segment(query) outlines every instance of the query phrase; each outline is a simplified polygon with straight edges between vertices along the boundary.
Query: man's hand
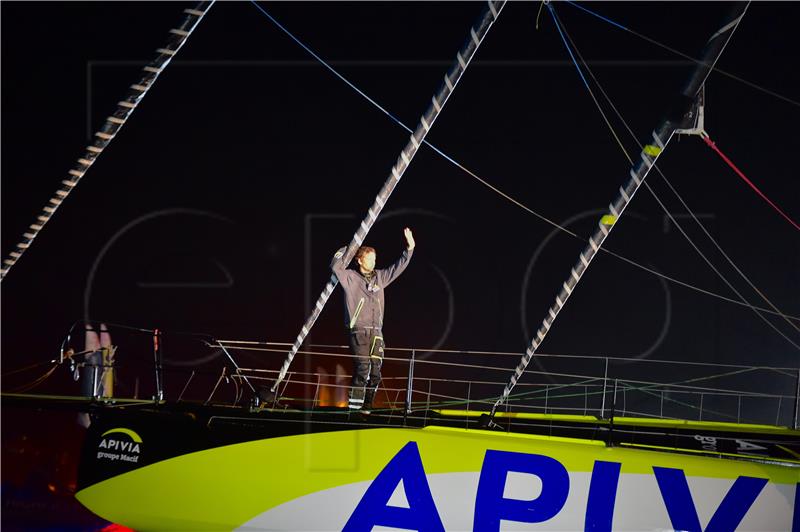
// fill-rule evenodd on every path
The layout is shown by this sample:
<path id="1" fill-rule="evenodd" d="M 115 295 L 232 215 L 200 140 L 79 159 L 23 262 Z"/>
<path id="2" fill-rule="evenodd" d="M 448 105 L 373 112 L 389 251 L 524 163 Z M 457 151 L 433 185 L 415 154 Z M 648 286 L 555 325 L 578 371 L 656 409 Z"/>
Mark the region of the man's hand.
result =
<path id="1" fill-rule="evenodd" d="M 404 236 L 406 240 L 407 245 L 407 249 L 410 251 L 414 249 L 415 245 L 415 241 L 412 232 L 409 228 L 405 228 L 404 231 Z"/>

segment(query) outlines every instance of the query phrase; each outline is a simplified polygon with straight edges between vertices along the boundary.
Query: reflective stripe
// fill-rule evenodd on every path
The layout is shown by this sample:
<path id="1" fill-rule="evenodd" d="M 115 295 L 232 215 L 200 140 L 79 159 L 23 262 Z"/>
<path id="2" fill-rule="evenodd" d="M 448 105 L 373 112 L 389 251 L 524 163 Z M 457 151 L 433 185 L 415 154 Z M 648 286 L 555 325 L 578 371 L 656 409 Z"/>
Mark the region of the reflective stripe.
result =
<path id="1" fill-rule="evenodd" d="M 364 304 L 365 298 L 362 297 L 359 302 L 357 306 L 357 308 L 350 322 L 350 329 L 353 329 L 354 326 L 358 317 L 359 316 Z"/>
<path id="2" fill-rule="evenodd" d="M 633 180 L 635 181 L 637 185 L 641 185 L 641 181 L 638 176 L 634 169 L 630 169 L 630 174 Z"/>
<path id="3" fill-rule="evenodd" d="M 466 69 L 467 67 L 467 65 L 464 60 L 460 52 L 460 50 L 457 54 L 457 58 L 460 65 L 462 69 Z"/>
<path id="4" fill-rule="evenodd" d="M 626 202 L 630 202 L 630 198 L 627 194 L 622 186 L 620 186 L 619 191 L 621 195 L 622 195 Z"/>
<path id="5" fill-rule="evenodd" d="M 382 359 L 382 356 L 373 355 L 374 349 L 375 351 L 375 346 L 378 340 L 379 340 L 383 341 L 383 337 L 377 335 L 373 337 L 373 340 L 372 345 L 370 349 L 370 355 L 373 359 L 374 358 Z M 363 302 L 363 297 L 362 300 Z"/>
<path id="6" fill-rule="evenodd" d="M 442 111 L 440 110 L 442 109 L 435 95 L 432 98 L 432 102 L 434 107 L 437 112 L 437 113 Z"/>
<path id="7" fill-rule="evenodd" d="M 657 132 L 653 131 L 652 136 L 657 145 L 663 150 L 665 148 L 665 144 L 664 144 L 656 133 Z"/>
<path id="8" fill-rule="evenodd" d="M 496 9 L 493 4 L 492 0 L 489 0 L 488 3 L 490 10 L 491 11 L 494 18 L 496 19 L 498 15 L 498 13 Z"/>
<path id="9" fill-rule="evenodd" d="M 471 28 L 470 31 L 474 44 L 475 42 L 476 47 L 480 45 L 480 41 L 477 36 L 477 35 L 474 30 L 474 28 Z"/>
<path id="10" fill-rule="evenodd" d="M 446 74 L 444 77 L 446 85 L 451 92 L 453 91 L 454 87 L 452 84 L 451 80 L 450 80 L 448 75 Z"/>
<path id="11" fill-rule="evenodd" d="M 423 126 L 427 133 L 428 130 L 429 132 L 430 127 L 426 120 L 425 119 L 423 115 L 420 119 Z"/>

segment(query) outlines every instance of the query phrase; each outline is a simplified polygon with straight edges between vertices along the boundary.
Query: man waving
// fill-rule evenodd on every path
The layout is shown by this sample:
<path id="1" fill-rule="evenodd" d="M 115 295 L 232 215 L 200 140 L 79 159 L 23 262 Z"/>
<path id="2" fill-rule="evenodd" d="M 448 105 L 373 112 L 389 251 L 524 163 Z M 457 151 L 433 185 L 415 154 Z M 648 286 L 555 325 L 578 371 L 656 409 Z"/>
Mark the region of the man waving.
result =
<path id="1" fill-rule="evenodd" d="M 376 259 L 376 252 L 374 248 L 367 246 L 360 247 L 355 256 L 358 269 L 347 269 L 341 260 L 346 248 L 341 248 L 334 256 L 331 267 L 344 291 L 345 297 L 345 324 L 349 333 L 349 343 L 354 360 L 354 369 L 349 404 L 350 408 L 368 413 L 381 380 L 381 369 L 384 352 L 384 340 L 382 330 L 384 310 L 384 289 L 396 279 L 406 268 L 413 254 L 415 243 L 412 232 L 409 228 L 404 228 L 406 249 L 402 255 L 394 264 L 384 269 L 375 269 Z"/>

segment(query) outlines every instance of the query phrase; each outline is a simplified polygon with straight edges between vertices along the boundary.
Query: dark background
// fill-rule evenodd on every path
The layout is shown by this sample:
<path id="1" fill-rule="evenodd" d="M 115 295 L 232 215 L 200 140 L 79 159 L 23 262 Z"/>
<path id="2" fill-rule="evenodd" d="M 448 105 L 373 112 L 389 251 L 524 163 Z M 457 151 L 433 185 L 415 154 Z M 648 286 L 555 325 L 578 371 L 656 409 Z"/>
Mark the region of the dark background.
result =
<path id="1" fill-rule="evenodd" d="M 292 341 L 328 277 L 329 256 L 351 238 L 409 135 L 311 58 L 246 1 L 215 4 L 110 145 L 2 283 L 2 359 L 4 392 L 34 379 L 47 367 L 8 376 L 8 371 L 54 358 L 71 324 L 82 318 L 173 331 L 196 331 L 227 339 Z M 389 346 L 522 352 L 585 244 L 545 224 L 489 190 L 427 148 L 421 148 L 367 240 L 384 266 L 402 252 L 402 227 L 413 227 L 418 245 L 413 264 L 389 291 L 386 333 Z M 536 30 L 537 2 L 512 2 L 504 9 L 427 139 L 483 178 L 537 212 L 587 237 L 630 169 L 581 82 L 545 7 Z M 2 254 L 6 257 L 120 99 L 191 3 L 2 3 Z M 603 254 L 596 259 L 541 347 L 543 352 L 796 367 L 798 350 L 746 309 L 663 281 Z M 413 128 L 483 7 L 483 3 L 280 3 L 261 5 L 351 81 Z M 800 315 L 800 239 L 797 231 L 759 198 L 697 137 L 675 138 L 658 162 L 664 173 L 734 261 L 782 311 Z M 714 72 L 707 83 L 706 129 L 717 143 L 762 190 L 796 220 L 800 218 L 800 182 L 795 162 L 800 107 Z M 559 2 L 555 9 L 600 81 L 641 142 L 645 142 L 694 66 L 689 61 Z M 800 3 L 753 3 L 717 66 L 790 99 L 800 100 L 795 29 Z M 646 190 L 640 191 L 606 243 L 608 248 L 687 283 L 736 299 L 686 242 Z M 730 6 L 725 3 L 596 3 L 589 7 L 634 30 L 696 57 Z M 655 172 L 647 180 L 709 258 L 755 305 L 766 306 L 735 274 L 696 227 Z M 4 487 L 9 459 L 31 448 L 23 413 L 4 409 Z M 337 292 L 316 324 L 312 342 L 343 344 L 341 299 Z M 164 347 L 170 361 L 187 364 L 210 353 L 202 344 L 176 340 Z M 65 393 L 78 387 L 63 368 L 35 391 Z M 241 364 L 276 368 L 284 355 L 242 354 Z M 151 357 L 146 348 L 116 336 L 120 357 Z M 614 122 L 627 149 L 638 158 L 637 144 Z M 797 344 L 800 336 L 779 319 L 770 319 Z M 77 449 L 69 427 L 62 448 Z M 43 430 L 39 440 L 52 444 L 52 432 Z"/>

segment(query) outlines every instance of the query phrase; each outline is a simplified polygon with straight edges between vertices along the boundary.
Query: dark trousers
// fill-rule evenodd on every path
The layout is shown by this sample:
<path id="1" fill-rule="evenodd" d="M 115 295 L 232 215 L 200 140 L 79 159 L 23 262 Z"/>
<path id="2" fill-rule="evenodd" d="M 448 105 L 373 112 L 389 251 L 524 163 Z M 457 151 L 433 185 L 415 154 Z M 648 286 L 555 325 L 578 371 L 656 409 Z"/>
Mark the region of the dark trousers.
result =
<path id="1" fill-rule="evenodd" d="M 359 329 L 350 332 L 350 345 L 351 351 L 354 356 L 354 367 L 350 400 L 350 408 L 358 409 L 365 405 L 370 408 L 381 380 L 381 369 L 384 353 L 384 343 L 382 333 L 379 329 Z"/>

